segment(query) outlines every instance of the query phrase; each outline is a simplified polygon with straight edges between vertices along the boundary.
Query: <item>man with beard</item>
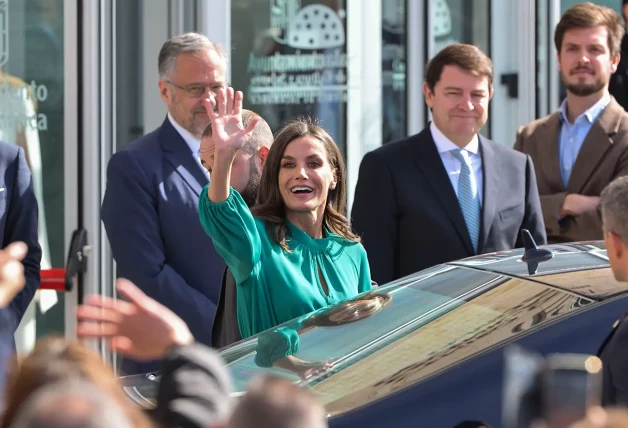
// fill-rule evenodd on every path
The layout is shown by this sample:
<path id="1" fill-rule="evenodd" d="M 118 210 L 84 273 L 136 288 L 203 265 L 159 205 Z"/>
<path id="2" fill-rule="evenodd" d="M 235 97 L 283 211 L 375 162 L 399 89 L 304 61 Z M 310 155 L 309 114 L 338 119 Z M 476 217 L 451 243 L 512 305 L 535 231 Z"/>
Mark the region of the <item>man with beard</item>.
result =
<path id="1" fill-rule="evenodd" d="M 548 243 L 555 243 L 602 239 L 601 224 L 598 208 L 601 191 L 615 178 L 628 173 L 628 114 L 608 92 L 609 78 L 616 71 L 620 56 L 620 46 L 624 32 L 619 15 L 610 8 L 589 3 L 581 3 L 573 6 L 565 12 L 556 28 L 554 37 L 559 69 L 568 94 L 559 111 L 533 122 L 518 131 L 515 148 L 531 156 L 534 162 Z"/>
<path id="2" fill-rule="evenodd" d="M 251 137 L 238 152 L 233 162 L 231 176 L 231 186 L 240 193 L 249 208 L 253 206 L 256 202 L 263 167 L 270 147 L 273 142 L 273 133 L 265 120 L 252 111 L 242 109 L 242 122 L 245 129 L 251 120 L 255 118 L 259 120 L 253 131 Z M 236 291 L 236 282 L 231 272 L 226 268 L 223 275 L 220 296 L 212 329 L 212 346 L 219 348 L 232 344 L 241 339 L 237 318 Z M 212 170 L 213 154 L 215 148 L 212 138 L 212 129 L 211 124 L 206 128 L 201 141 L 201 153 L 208 153 L 209 164 L 201 161 L 210 174 Z"/>
<path id="3" fill-rule="evenodd" d="M 162 46 L 158 59 L 159 85 L 160 96 L 168 108 L 168 114 L 160 127 L 115 153 L 108 164 L 106 189 L 101 214 L 118 270 L 118 276 L 129 279 L 149 296 L 167 307 L 183 319 L 199 342 L 211 346 L 211 328 L 219 296 L 221 276 L 226 265 L 201 227 L 198 211 L 198 197 L 210 178 L 200 162 L 200 140 L 209 120 L 203 101 L 226 86 L 226 59 L 223 51 L 201 34 L 189 33 L 173 37 Z M 159 362 L 142 363 L 125 359 L 121 364 L 124 374 L 144 373 L 159 369 Z"/>

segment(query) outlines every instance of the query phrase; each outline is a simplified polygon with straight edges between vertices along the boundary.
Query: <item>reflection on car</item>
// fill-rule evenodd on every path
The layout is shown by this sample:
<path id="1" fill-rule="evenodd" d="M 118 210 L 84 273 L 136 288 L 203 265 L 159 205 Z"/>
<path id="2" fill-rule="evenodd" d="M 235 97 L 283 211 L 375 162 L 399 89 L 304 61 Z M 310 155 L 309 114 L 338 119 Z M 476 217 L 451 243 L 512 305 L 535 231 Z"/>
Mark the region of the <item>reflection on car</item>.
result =
<path id="1" fill-rule="evenodd" d="M 551 253 L 530 272 L 522 249 L 484 255 L 436 266 L 378 288 L 332 307 L 328 307 L 222 349 L 221 354 L 231 371 L 236 391 L 241 395 L 254 375 L 267 373 L 283 376 L 314 391 L 327 408 L 331 427 L 382 426 L 393 423 L 395 427 L 433 426 L 451 427 L 463 420 L 481 420 L 495 426 L 501 426 L 503 350 L 506 345 L 516 343 L 530 350 L 544 354 L 562 352 L 594 354 L 614 322 L 628 307 L 628 286 L 614 280 L 602 241 L 542 246 Z M 123 377 L 128 392 L 139 402 L 154 401 L 159 374 Z"/>

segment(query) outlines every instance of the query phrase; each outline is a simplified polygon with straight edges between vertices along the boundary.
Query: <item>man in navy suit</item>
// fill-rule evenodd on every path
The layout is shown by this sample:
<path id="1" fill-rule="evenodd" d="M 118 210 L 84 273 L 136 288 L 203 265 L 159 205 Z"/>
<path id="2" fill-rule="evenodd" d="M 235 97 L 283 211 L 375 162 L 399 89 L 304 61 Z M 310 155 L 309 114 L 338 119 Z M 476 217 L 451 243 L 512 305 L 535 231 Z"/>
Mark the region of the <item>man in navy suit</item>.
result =
<path id="1" fill-rule="evenodd" d="M 215 250 L 211 240 L 204 232 L 199 221 L 198 202 L 200 193 L 208 181 L 208 172 L 201 166 L 199 154 L 201 137 L 210 120 L 201 102 L 226 85 L 226 59 L 221 49 L 202 35 L 193 32 L 170 38 L 163 46 L 159 55 L 159 88 L 161 97 L 168 107 L 168 115 L 160 127 L 117 152 L 110 160 L 107 173 L 107 185 L 101 213 L 118 270 L 118 276 L 127 278 L 136 284 L 148 295 L 169 308 L 186 322 L 197 341 L 211 346 L 211 331 L 225 263 Z M 124 359 L 122 369 L 125 374 L 142 373 L 159 369 L 159 362 L 141 363 Z"/>
<path id="2" fill-rule="evenodd" d="M 38 240 L 38 205 L 33 186 L 32 177 L 26 161 L 25 154 L 22 148 L 0 141 L 0 248 L 9 252 L 17 251 L 13 243 L 22 242 L 27 246 L 26 253 L 21 255 L 25 280 L 24 288 L 12 298 L 6 307 L 0 306 L 0 385 L 4 385 L 5 365 L 15 350 L 14 334 L 40 283 L 40 265 L 42 253 Z M 24 251 L 18 249 L 20 253 Z"/>
<path id="3" fill-rule="evenodd" d="M 380 285 L 441 263 L 485 253 L 522 247 L 521 230 L 528 229 L 538 244 L 546 244 L 546 236 L 533 164 L 530 157 L 480 136 L 479 131 L 487 122 L 489 102 L 492 96 L 494 75 L 492 61 L 474 45 L 453 44 L 443 49 L 429 63 L 423 88 L 426 101 L 433 113 L 433 122 L 420 133 L 387 145 L 367 154 L 362 161 L 352 209 L 353 228 L 361 235 L 368 255 L 372 278 Z"/>

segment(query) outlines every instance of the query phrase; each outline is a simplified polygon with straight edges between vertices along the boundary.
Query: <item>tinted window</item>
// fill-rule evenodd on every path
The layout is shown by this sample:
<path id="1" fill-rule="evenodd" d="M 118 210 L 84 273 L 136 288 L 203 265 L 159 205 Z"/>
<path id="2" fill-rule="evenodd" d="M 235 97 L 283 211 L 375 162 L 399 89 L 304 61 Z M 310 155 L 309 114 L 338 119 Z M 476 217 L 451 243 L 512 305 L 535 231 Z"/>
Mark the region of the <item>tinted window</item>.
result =
<path id="1" fill-rule="evenodd" d="M 345 412 L 422 380 L 449 366 L 589 302 L 572 295 L 537 284 L 481 271 L 440 266 L 423 272 L 421 277 L 404 285 L 389 285 L 362 296 L 362 303 L 349 302 L 339 308 L 323 311 L 261 334 L 257 338 L 231 348 L 223 353 L 231 368 L 237 390 L 243 390 L 254 373 L 270 371 L 311 387 L 318 393 L 332 414 Z"/>

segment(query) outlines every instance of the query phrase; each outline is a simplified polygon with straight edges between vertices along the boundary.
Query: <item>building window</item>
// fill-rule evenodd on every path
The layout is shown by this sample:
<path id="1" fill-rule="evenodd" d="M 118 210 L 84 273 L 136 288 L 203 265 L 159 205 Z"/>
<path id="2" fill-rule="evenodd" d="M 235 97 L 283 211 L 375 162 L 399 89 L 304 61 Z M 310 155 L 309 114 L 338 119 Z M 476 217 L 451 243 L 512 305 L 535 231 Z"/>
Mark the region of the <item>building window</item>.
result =
<path id="1" fill-rule="evenodd" d="M 42 250 L 41 268 L 63 267 L 65 263 L 64 158 L 64 0 L 32 0 L 16 1 L 0 0 L 0 106 L 0 140 L 23 147 L 32 174 L 33 183 L 39 206 L 39 239 Z M 37 337 L 52 332 L 63 332 L 64 305 L 62 298 L 58 303 L 54 293 L 40 295 L 38 308 L 51 308 L 46 312 L 36 311 Z M 18 349 L 22 348 L 31 339 L 17 332 Z M 33 316 L 27 314 L 25 320 Z"/>
<path id="2" fill-rule="evenodd" d="M 434 54 L 449 44 L 454 43 L 466 43 L 475 45 L 490 56 L 490 0 L 475 0 L 471 2 L 466 0 L 431 0 L 430 6 L 431 10 L 432 27 L 434 39 Z"/>
<path id="3" fill-rule="evenodd" d="M 231 60 L 232 86 L 245 92 L 244 107 L 261 115 L 269 124 L 273 130 L 277 130 L 283 121 L 301 115 L 316 117 L 327 130 L 346 156 L 347 57 L 346 44 L 346 3 L 341 0 L 330 1 L 294 0 L 232 0 L 231 5 L 231 39 L 232 45 Z"/>
<path id="4" fill-rule="evenodd" d="M 382 129 L 382 142 L 385 143 L 400 139 L 407 135 L 406 60 L 407 43 L 406 0 L 387 0 L 382 2 Z"/>
<path id="5" fill-rule="evenodd" d="M 490 18 L 490 0 L 429 0 L 429 9 L 430 24 L 432 31 L 432 40 L 428 40 L 428 60 L 446 46 L 453 43 L 462 43 L 475 45 L 490 57 L 491 53 L 490 44 L 491 37 L 490 30 L 491 25 Z M 491 127 L 490 120 L 491 115 L 489 110 L 489 119 L 480 133 L 490 138 L 490 131 Z"/>

